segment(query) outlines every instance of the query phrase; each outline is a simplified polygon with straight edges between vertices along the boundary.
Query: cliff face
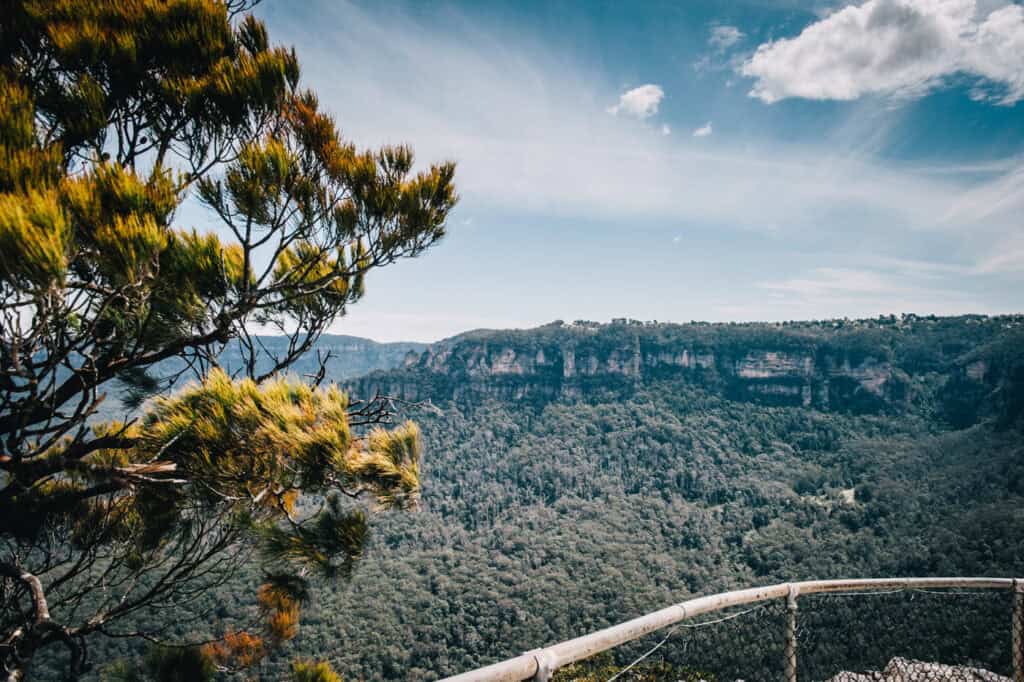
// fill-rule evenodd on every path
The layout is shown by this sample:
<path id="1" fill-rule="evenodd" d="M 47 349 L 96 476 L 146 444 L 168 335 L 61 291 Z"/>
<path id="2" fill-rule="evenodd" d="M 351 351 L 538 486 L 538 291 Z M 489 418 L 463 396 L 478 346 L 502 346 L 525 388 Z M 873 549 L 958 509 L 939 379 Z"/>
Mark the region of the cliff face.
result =
<path id="1" fill-rule="evenodd" d="M 359 391 L 379 391 L 409 400 L 469 400 L 480 397 L 550 400 L 598 389 L 626 390 L 643 381 L 681 377 L 718 390 L 732 398 L 771 404 L 812 406 L 822 409 L 877 411 L 906 394 L 905 379 L 885 357 L 808 348 L 797 350 L 763 347 L 712 346 L 681 340 L 660 340 L 644 334 L 568 334 L 552 336 L 506 335 L 459 337 L 433 346 L 418 354 L 409 353 L 401 370 L 374 374 L 360 381 Z"/>
<path id="2" fill-rule="evenodd" d="M 867 413 L 903 410 L 915 401 L 927 403 L 926 392 L 949 402 L 969 393 L 973 404 L 981 404 L 986 394 L 1005 393 L 1006 362 L 987 359 L 977 350 L 1021 329 L 1024 321 L 1011 317 L 1011 323 L 939 318 L 936 322 L 884 326 L 868 322 L 850 323 L 850 327 L 758 325 L 556 324 L 532 330 L 472 332 L 432 345 L 420 353 L 408 352 L 402 368 L 363 377 L 354 388 L 361 393 L 378 391 L 408 400 L 471 402 L 486 397 L 510 400 L 547 401 L 602 390 L 629 391 L 646 382 L 664 379 L 688 380 L 735 400 L 834 411 Z M 977 411 L 958 420 L 970 424 L 979 417 Z"/>

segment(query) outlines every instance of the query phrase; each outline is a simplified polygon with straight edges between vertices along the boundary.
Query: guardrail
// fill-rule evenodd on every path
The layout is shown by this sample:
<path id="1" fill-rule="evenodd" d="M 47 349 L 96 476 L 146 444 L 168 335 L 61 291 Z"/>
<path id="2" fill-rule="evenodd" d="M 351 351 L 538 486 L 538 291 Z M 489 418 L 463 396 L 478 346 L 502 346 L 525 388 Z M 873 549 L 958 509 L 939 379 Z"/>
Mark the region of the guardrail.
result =
<path id="1" fill-rule="evenodd" d="M 527 652 L 517 657 L 447 678 L 441 682 L 519 682 L 525 680 L 548 682 L 556 670 L 588 658 L 672 625 L 703 615 L 734 607 L 785 599 L 786 608 L 784 630 L 785 640 L 782 665 L 785 682 L 796 682 L 798 646 L 797 611 L 799 598 L 808 595 L 830 593 L 876 593 L 889 590 L 1004 590 L 1013 594 L 1011 612 L 1006 614 L 1010 627 L 1010 658 L 1015 682 L 1024 682 L 1024 580 L 997 578 L 898 578 L 894 579 L 865 579 L 792 582 L 728 592 L 695 598 L 593 633 Z"/>

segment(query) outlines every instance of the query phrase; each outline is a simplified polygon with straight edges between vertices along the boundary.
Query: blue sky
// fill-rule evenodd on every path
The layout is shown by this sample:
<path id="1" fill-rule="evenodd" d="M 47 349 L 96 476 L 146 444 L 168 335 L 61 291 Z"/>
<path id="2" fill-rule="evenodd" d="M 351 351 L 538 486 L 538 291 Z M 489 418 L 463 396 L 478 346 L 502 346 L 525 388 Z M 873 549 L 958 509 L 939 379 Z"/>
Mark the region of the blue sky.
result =
<path id="1" fill-rule="evenodd" d="M 556 319 L 785 320 L 901 313 L 1021 312 L 1024 262 L 1024 7 L 999 0 L 870 0 L 855 3 L 772 0 L 737 2 L 370 2 L 264 0 L 257 8 L 276 42 L 296 45 L 306 80 L 349 138 L 362 146 L 408 141 L 421 161 L 456 159 L 461 199 L 444 242 L 416 261 L 402 262 L 367 279 L 367 295 L 334 330 L 379 339 L 434 340 L 476 327 L 528 327 Z"/>

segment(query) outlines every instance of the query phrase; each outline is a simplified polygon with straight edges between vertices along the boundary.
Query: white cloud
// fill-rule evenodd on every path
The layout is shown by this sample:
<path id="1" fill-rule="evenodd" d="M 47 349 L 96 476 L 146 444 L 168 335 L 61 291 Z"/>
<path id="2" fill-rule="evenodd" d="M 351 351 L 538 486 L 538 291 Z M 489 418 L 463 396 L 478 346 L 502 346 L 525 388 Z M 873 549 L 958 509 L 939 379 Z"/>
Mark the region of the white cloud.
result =
<path id="1" fill-rule="evenodd" d="M 990 11 L 991 1 L 979 8 L 977 0 L 869 0 L 863 4 L 845 7 L 806 27 L 797 37 L 764 43 L 739 69 L 743 75 L 756 79 L 750 94 L 768 103 L 791 97 L 825 100 L 851 100 L 870 94 L 899 97 L 915 97 L 926 93 L 959 73 L 979 80 L 970 96 L 1011 104 L 1024 98 L 1024 6 L 1003 3 Z"/>
<path id="2" fill-rule="evenodd" d="M 711 28 L 708 40 L 708 44 L 719 51 L 723 51 L 734 45 L 746 35 L 736 27 L 729 25 L 716 25 Z"/>
<path id="3" fill-rule="evenodd" d="M 620 95 L 618 104 L 608 108 L 608 112 L 614 115 L 621 113 L 641 119 L 649 118 L 658 112 L 659 105 L 664 97 L 664 90 L 657 84 L 647 84 L 629 90 Z"/>
<path id="4" fill-rule="evenodd" d="M 713 133 L 712 122 L 708 121 L 706 124 L 694 130 L 692 134 L 693 137 L 705 137 L 709 136 Z"/>
<path id="5" fill-rule="evenodd" d="M 671 135 L 672 129 L 671 131 L 671 127 L 667 124 L 663 124 L 660 129 L 661 134 L 665 136 Z"/>

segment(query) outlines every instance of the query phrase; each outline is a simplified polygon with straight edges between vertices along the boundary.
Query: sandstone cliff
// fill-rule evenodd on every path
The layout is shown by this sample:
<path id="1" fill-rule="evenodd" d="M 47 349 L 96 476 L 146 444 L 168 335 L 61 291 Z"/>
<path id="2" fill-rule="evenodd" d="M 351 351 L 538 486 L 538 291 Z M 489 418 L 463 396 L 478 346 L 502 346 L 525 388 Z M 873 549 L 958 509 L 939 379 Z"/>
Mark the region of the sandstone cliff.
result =
<path id="1" fill-rule="evenodd" d="M 517 400 L 545 401 L 584 395 L 593 390 L 630 390 L 643 383 L 666 378 L 693 381 L 736 400 L 837 411 L 878 412 L 903 409 L 945 388 L 951 400 L 968 390 L 980 395 L 997 392 L 1007 373 L 1006 362 L 994 362 L 978 350 L 1006 336 L 1007 324 L 972 324 L 959 318 L 955 324 L 941 318 L 935 322 L 899 325 L 858 322 L 840 327 L 820 325 L 707 325 L 557 323 L 531 330 L 469 332 L 407 355 L 402 369 L 365 376 L 356 387 L 361 392 L 379 391 L 408 400 L 465 401 L 488 397 Z M 1019 334 L 1021 322 L 1013 317 L 1009 329 Z M 976 340 L 954 330 L 957 324 L 969 330 Z M 943 343 L 947 337 L 964 341 Z"/>

